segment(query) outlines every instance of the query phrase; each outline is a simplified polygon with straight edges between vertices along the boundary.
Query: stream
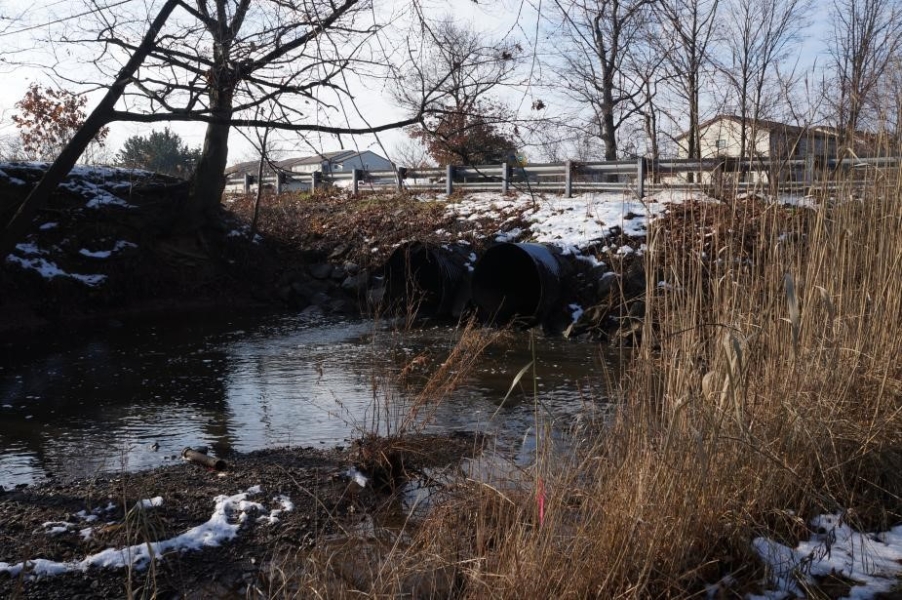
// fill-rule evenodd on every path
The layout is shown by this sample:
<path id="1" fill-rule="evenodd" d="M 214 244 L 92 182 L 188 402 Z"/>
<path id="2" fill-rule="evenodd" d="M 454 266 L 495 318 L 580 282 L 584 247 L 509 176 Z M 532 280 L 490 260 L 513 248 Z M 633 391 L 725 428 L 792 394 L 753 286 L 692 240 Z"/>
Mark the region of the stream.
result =
<path id="1" fill-rule="evenodd" d="M 405 329 L 398 324 L 363 319 L 333 320 L 287 314 L 227 315 L 208 313 L 178 318 L 143 319 L 124 323 L 112 319 L 89 333 L 34 336 L 0 345 L 0 486 L 38 483 L 51 477 L 70 478 L 156 467 L 177 460 L 184 447 L 205 445 L 216 455 L 279 446 L 342 446 L 365 432 L 396 432 L 427 377 L 445 360 L 461 336 L 461 329 L 445 325 Z M 545 337 L 531 332 L 509 332 L 490 345 L 475 367 L 448 396 L 417 414 L 430 416 L 420 427 L 429 432 L 480 431 L 490 434 L 496 450 L 514 460 L 533 449 L 536 414 L 553 425 L 554 435 L 566 436 L 573 423 L 608 406 L 603 384 L 612 360 L 594 343 Z M 516 376 L 535 356 L 535 363 L 508 395 Z"/>

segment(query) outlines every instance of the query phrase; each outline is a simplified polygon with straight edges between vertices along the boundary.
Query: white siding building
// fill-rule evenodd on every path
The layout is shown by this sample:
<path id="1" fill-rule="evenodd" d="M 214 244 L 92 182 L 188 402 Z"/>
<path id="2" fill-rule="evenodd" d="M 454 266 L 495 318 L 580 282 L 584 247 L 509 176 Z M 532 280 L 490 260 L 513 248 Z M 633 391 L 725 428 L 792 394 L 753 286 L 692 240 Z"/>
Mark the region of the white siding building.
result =
<path id="1" fill-rule="evenodd" d="M 307 191 L 311 189 L 313 173 L 322 173 L 325 178 L 334 173 L 346 173 L 357 169 L 369 172 L 390 170 L 394 167 L 389 160 L 369 150 L 358 152 L 351 150 L 342 150 L 309 156 L 275 161 L 274 167 L 264 166 L 263 184 L 284 191 Z M 250 161 L 235 165 L 226 170 L 226 193 L 244 193 L 255 191 L 257 187 L 256 181 L 259 165 L 259 161 Z M 277 186 L 277 176 L 280 180 Z"/>
<path id="2" fill-rule="evenodd" d="M 774 178 L 784 181 L 804 181 L 806 165 L 779 165 L 787 160 L 808 161 L 807 169 L 816 169 L 837 156 L 837 135 L 832 129 L 816 127 L 806 128 L 768 120 L 746 120 L 746 158 L 760 159 L 769 163 L 777 163 L 776 168 L 769 164 L 747 170 L 745 181 L 752 183 L 767 183 Z M 719 115 L 699 125 L 699 149 L 701 159 L 725 158 L 722 168 L 718 171 L 702 174 L 702 183 L 713 183 L 715 179 L 738 179 L 740 168 L 738 161 L 742 152 L 742 119 L 735 115 Z M 683 133 L 677 140 L 680 158 L 688 158 L 688 133 Z"/>

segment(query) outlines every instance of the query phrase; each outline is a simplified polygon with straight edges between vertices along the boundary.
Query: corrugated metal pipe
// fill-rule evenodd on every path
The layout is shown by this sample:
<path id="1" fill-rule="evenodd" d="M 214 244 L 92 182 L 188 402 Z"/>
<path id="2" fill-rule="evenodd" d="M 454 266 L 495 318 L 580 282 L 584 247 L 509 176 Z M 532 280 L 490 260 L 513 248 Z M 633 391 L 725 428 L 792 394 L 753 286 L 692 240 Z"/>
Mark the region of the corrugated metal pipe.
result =
<path id="1" fill-rule="evenodd" d="M 426 244 L 419 242 L 410 242 L 397 247 L 389 258 L 384 268 L 386 299 L 396 307 L 415 312 L 421 316 L 459 317 L 467 306 L 470 294 L 469 271 L 475 258 L 468 244 Z"/>
<path id="2" fill-rule="evenodd" d="M 567 270 L 567 261 L 562 259 L 559 251 L 548 246 L 534 243 L 502 243 L 487 249 L 475 266 L 472 276 L 472 301 L 476 305 L 479 316 L 484 322 L 500 325 L 515 323 L 527 326 L 543 323 L 559 305 L 562 293 L 562 280 Z"/>

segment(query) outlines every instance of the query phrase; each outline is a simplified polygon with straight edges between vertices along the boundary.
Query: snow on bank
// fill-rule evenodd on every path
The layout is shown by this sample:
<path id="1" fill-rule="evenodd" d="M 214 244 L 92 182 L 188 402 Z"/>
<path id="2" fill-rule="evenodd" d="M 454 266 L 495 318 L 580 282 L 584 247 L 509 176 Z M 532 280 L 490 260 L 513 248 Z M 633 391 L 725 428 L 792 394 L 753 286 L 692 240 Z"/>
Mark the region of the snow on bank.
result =
<path id="1" fill-rule="evenodd" d="M 113 254 L 117 253 L 125 249 L 133 248 L 137 248 L 136 244 L 122 240 L 116 242 L 111 250 L 93 251 L 83 248 L 79 250 L 79 254 L 88 258 L 103 259 L 109 258 Z"/>
<path id="2" fill-rule="evenodd" d="M 66 179 L 73 178 L 84 179 L 99 182 L 106 182 L 124 189 L 130 186 L 132 182 L 143 179 L 149 179 L 155 177 L 154 173 L 147 170 L 116 167 L 102 166 L 76 165 L 69 172 Z M 8 172 L 33 175 L 39 179 L 50 167 L 52 163 L 39 161 L 0 161 L 0 181 L 13 178 Z"/>
<path id="3" fill-rule="evenodd" d="M 473 222 L 501 219 L 503 223 L 512 225 L 520 219 L 529 225 L 529 232 L 523 232 L 514 227 L 493 234 L 502 241 L 508 241 L 521 236 L 534 242 L 551 244 L 565 248 L 584 248 L 600 242 L 619 231 L 628 236 L 640 238 L 646 235 L 650 220 L 662 214 L 669 204 L 680 203 L 691 200 L 714 201 L 702 193 L 683 191 L 664 192 L 639 200 L 630 194 L 609 192 L 603 193 L 588 193 L 568 198 L 557 196 L 533 196 L 526 194 L 511 196 L 488 192 L 468 194 L 458 201 L 449 203 L 448 211 L 459 220 Z"/>
<path id="4" fill-rule="evenodd" d="M 107 276 L 100 274 L 84 274 L 70 273 L 61 269 L 56 263 L 42 257 L 47 252 L 30 243 L 20 243 L 15 247 L 15 251 L 25 256 L 19 256 L 11 252 L 5 259 L 7 263 L 15 264 L 26 270 L 33 270 L 46 279 L 52 279 L 56 277 L 64 277 L 73 279 L 91 287 L 95 287 L 106 280 Z"/>
<path id="5" fill-rule="evenodd" d="M 134 505 L 136 508 L 145 509 L 154 508 L 162 506 L 163 502 L 163 498 L 161 496 L 157 496 L 149 499 L 143 499 Z"/>
<path id="6" fill-rule="evenodd" d="M 128 208 L 132 206 L 120 196 L 127 193 L 135 183 L 141 183 L 156 177 L 154 173 L 145 170 L 95 166 L 75 165 L 60 184 L 59 188 L 86 199 L 86 207 L 95 209 L 110 205 Z M 19 186 L 37 182 L 50 167 L 50 163 L 42 162 L 0 162 L 0 184 Z"/>
<path id="7" fill-rule="evenodd" d="M 769 589 L 761 595 L 748 595 L 749 600 L 780 600 L 806 596 L 800 583 L 813 584 L 816 578 L 831 575 L 840 575 L 856 582 L 846 597 L 858 600 L 873 598 L 878 594 L 891 592 L 900 582 L 899 578 L 902 573 L 902 526 L 894 528 L 887 532 L 872 534 L 855 532 L 845 523 L 841 515 L 822 515 L 812 520 L 811 526 L 815 533 L 809 539 L 792 548 L 763 537 L 753 540 L 753 546 L 770 571 Z"/>
<path id="8" fill-rule="evenodd" d="M 76 571 L 85 572 L 91 567 L 104 568 L 117 568 L 130 567 L 143 570 L 152 560 L 170 552 L 179 553 L 217 546 L 236 537 L 242 525 L 247 521 L 250 513 L 266 511 L 261 503 L 248 500 L 248 496 L 262 494 L 260 486 L 253 486 L 244 492 L 231 496 L 220 495 L 214 499 L 215 505 L 211 518 L 206 522 L 170 539 L 153 542 L 145 542 L 122 548 L 109 548 L 78 561 L 61 562 L 40 558 L 14 564 L 0 562 L 0 573 L 8 573 L 15 578 L 25 570 L 33 577 L 50 576 Z M 274 499 L 280 507 L 271 511 L 268 516 L 262 516 L 257 520 L 275 523 L 282 512 L 293 510 L 294 506 L 287 497 L 280 496 Z M 162 496 L 142 501 L 136 506 L 147 508 L 160 506 L 163 502 Z"/>

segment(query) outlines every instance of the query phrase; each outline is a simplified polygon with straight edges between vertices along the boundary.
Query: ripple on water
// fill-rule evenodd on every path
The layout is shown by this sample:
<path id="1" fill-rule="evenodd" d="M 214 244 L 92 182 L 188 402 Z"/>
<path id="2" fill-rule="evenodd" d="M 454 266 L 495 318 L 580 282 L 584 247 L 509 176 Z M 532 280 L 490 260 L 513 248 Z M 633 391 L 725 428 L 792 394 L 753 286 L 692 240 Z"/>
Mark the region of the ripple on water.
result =
<path id="1" fill-rule="evenodd" d="M 312 322 L 285 316 L 240 319 L 230 316 L 183 324 L 147 324 L 117 328 L 93 339 L 55 339 L 44 348 L 34 343 L 0 372 L 0 486 L 35 482 L 49 472 L 64 476 L 83 476 L 106 470 L 139 469 L 163 465 L 186 446 L 207 445 L 221 451 L 248 451 L 269 446 L 339 444 L 376 426 L 396 428 L 416 392 L 416 385 L 397 387 L 395 374 L 417 356 L 427 356 L 438 366 L 459 337 L 459 331 L 444 326 L 400 333 L 367 321 Z M 434 417 L 428 431 L 479 430 L 497 435 L 497 446 L 513 458 L 520 451 L 525 433 L 533 423 L 537 410 L 563 428 L 586 404 L 601 397 L 601 379 L 596 345 L 544 339 L 537 340 L 537 399 L 531 381 L 525 382 L 501 405 L 515 375 L 532 357 L 527 333 L 506 335 L 505 343 L 490 347 L 470 377 L 442 403 L 430 407 Z"/>

